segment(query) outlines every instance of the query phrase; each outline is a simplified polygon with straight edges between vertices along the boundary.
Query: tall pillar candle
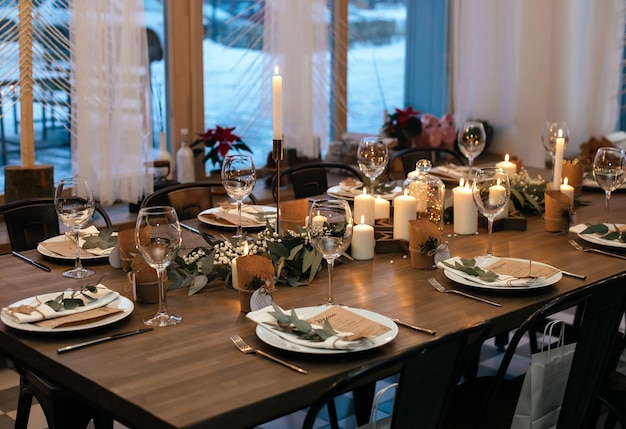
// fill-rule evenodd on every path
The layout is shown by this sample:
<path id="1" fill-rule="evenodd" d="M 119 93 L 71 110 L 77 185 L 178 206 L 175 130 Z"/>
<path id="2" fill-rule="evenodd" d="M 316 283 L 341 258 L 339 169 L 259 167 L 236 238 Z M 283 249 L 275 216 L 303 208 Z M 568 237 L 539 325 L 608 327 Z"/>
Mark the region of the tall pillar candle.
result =
<path id="1" fill-rule="evenodd" d="M 390 202 L 378 195 L 375 200 L 375 216 L 374 214 L 375 219 L 388 219 L 390 216 Z"/>
<path id="2" fill-rule="evenodd" d="M 417 200 L 413 197 L 409 195 L 407 190 L 405 190 L 403 195 L 395 197 L 393 201 L 394 212 L 393 217 L 393 238 L 407 240 L 409 239 L 409 220 L 416 219 Z"/>
<path id="3" fill-rule="evenodd" d="M 364 186 L 362 194 L 358 195 L 354 198 L 354 211 L 353 216 L 355 220 L 360 220 L 363 216 L 365 224 L 374 226 L 375 222 L 375 198 L 371 194 L 367 194 L 366 188 Z"/>
<path id="4" fill-rule="evenodd" d="M 273 105 L 273 139 L 278 140 L 282 139 L 282 77 L 279 73 L 278 66 L 276 66 L 275 70 L 275 74 L 272 78 L 272 91 L 273 99 L 272 97 Z"/>
<path id="5" fill-rule="evenodd" d="M 351 246 L 351 256 L 356 260 L 368 260 L 373 259 L 375 251 L 375 239 L 373 226 L 364 223 L 364 218 L 361 216 L 361 223 L 354 226 L 352 235 Z"/>
<path id="6" fill-rule="evenodd" d="M 517 165 L 514 163 L 510 161 L 509 154 L 506 154 L 504 160 L 505 161 L 498 162 L 495 166 L 505 170 L 510 178 L 516 175 L 517 171 Z"/>
<path id="7" fill-rule="evenodd" d="M 460 184 L 452 190 L 453 194 L 453 214 L 454 218 L 453 229 L 454 233 L 459 234 L 464 234 L 468 235 L 477 233 L 478 213 L 473 197 L 472 191 L 469 186 L 469 182 L 464 182 L 464 179 L 460 179 Z"/>
<path id="8" fill-rule="evenodd" d="M 559 191 L 560 187 L 562 175 L 563 161 L 565 145 L 565 139 L 562 137 L 557 137 L 556 140 L 555 156 L 554 167 L 553 165 L 554 171 L 553 183 L 552 190 Z M 560 136 L 563 131 L 559 131 Z"/>

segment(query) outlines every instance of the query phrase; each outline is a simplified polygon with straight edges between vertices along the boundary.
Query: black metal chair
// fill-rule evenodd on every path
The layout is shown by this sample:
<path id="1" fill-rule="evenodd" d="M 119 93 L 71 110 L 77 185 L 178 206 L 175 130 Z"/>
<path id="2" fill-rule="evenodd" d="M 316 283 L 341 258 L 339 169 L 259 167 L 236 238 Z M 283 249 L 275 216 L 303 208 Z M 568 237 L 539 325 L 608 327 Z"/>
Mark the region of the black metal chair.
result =
<path id="1" fill-rule="evenodd" d="M 38 197 L 11 202 L 0 207 L 0 213 L 4 214 L 5 222 L 12 250 L 17 251 L 21 251 L 33 249 L 37 247 L 38 243 L 46 239 L 59 235 L 60 231 L 59 222 L 54 205 L 54 199 L 46 197 Z M 98 223 L 103 223 L 106 228 L 112 228 L 112 222 L 105 209 L 97 203 L 91 222 Z"/>
<path id="2" fill-rule="evenodd" d="M 281 186 L 284 180 L 291 184 L 295 199 L 305 198 L 326 193 L 329 183 L 329 175 L 332 174 L 339 177 L 350 177 L 363 182 L 363 177 L 357 168 L 347 164 L 331 162 L 314 162 L 290 167 L 280 172 Z M 271 182 L 272 195 L 277 202 L 277 178 L 275 174 Z"/>
<path id="3" fill-rule="evenodd" d="M 491 328 L 491 322 L 482 322 L 466 329 L 420 345 L 391 358 L 380 360 L 374 363 L 355 369 L 337 381 L 309 408 L 302 429 L 312 429 L 317 415 L 326 404 L 330 407 L 331 427 L 338 428 L 334 411 L 334 398 L 361 383 L 368 383 L 382 375 L 387 376 L 395 368 L 399 374 L 399 382 L 395 397 L 390 425 L 391 428 L 438 428 L 449 396 L 460 377 L 467 359 L 482 342 Z"/>
<path id="4" fill-rule="evenodd" d="M 618 328 L 626 303 L 626 290 L 623 276 L 618 276 L 570 292 L 553 299 L 532 314 L 514 333 L 495 376 L 470 379 L 457 387 L 451 398 L 444 428 L 479 428 L 484 429 L 510 427 L 518 400 L 522 383 L 519 379 L 509 380 L 504 378 L 522 337 L 534 327 L 541 325 L 546 318 L 553 317 L 558 313 L 579 306 L 583 313 L 576 340 L 576 347 L 559 416 L 557 428 L 575 429 L 588 427 L 589 421 L 595 414 L 597 395 L 614 359 L 616 341 L 620 335 Z"/>
<path id="5" fill-rule="evenodd" d="M 37 399 L 45 415 L 49 429 L 82 429 L 93 419 L 96 428 L 109 429 L 113 428 L 113 421 L 111 417 L 93 410 L 79 399 L 70 395 L 65 391 L 24 368 L 15 366 L 20 376 L 20 386 L 16 417 L 15 428 L 27 428 L 33 397 Z M 36 248 L 38 243 L 48 238 L 54 237 L 60 233 L 59 221 L 54 206 L 54 198 L 40 197 L 10 202 L 0 208 L 0 213 L 4 214 L 5 222 L 12 250 L 17 251 L 22 251 Z M 105 209 L 96 203 L 95 217 L 91 219 L 103 223 L 108 228 L 112 228 L 112 223 Z"/>
<path id="6" fill-rule="evenodd" d="M 389 156 L 386 168 L 387 175 L 389 180 L 396 180 L 400 178 L 405 178 L 411 172 L 415 170 L 417 161 L 421 159 L 428 159 L 431 163 L 433 167 L 436 166 L 448 164 L 466 165 L 468 161 L 453 149 L 441 148 L 409 148 L 397 151 Z M 402 177 L 398 177 L 396 166 L 399 161 L 402 167 Z"/>
<path id="7" fill-rule="evenodd" d="M 180 220 L 184 220 L 194 218 L 203 210 L 214 207 L 217 201 L 228 199 L 228 197 L 221 182 L 215 181 L 200 181 L 194 182 L 170 185 L 156 191 L 145 198 L 140 207 L 163 206 L 171 206 L 175 209 Z M 247 199 L 253 204 L 257 204 L 257 200 L 255 196 L 251 194 Z"/>

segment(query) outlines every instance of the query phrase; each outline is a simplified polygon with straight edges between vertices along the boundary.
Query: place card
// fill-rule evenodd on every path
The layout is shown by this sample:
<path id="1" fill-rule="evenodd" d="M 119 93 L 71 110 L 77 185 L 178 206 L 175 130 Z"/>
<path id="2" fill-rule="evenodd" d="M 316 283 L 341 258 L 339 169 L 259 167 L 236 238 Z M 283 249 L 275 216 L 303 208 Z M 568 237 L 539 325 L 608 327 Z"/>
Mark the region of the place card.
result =
<path id="1" fill-rule="evenodd" d="M 533 264 L 531 260 L 526 261 L 522 260 L 515 260 L 504 258 L 502 258 L 487 267 L 486 270 L 492 271 L 501 276 L 510 276 L 519 278 L 528 277 L 537 277 L 548 278 L 558 273 L 560 271 L 553 267 L 541 264 Z"/>
<path id="2" fill-rule="evenodd" d="M 327 319 L 335 331 L 353 333 L 348 337 L 342 337 L 343 340 L 350 341 L 365 337 L 376 337 L 388 332 L 390 328 L 365 317 L 359 315 L 349 310 L 339 306 L 333 306 L 306 321 L 310 323 L 322 326 Z"/>

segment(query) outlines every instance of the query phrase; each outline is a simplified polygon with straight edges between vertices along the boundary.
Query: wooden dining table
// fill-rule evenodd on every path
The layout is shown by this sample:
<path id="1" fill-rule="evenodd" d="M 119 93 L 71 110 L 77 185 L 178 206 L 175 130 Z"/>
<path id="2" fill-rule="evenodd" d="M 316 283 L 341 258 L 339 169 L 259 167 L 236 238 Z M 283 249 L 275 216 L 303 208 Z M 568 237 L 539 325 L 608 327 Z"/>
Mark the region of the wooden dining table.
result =
<path id="1" fill-rule="evenodd" d="M 335 265 L 334 293 L 337 303 L 398 319 L 436 331 L 436 337 L 402 327 L 393 341 L 368 351 L 331 354 L 296 353 L 273 348 L 257 337 L 254 323 L 241 313 L 237 292 L 222 282 L 207 286 L 191 297 L 185 288 L 167 292 L 167 309 L 183 318 L 180 324 L 62 354 L 56 352 L 60 347 L 143 327 L 142 320 L 156 311 L 156 305 L 136 302 L 132 314 L 117 323 L 90 330 L 67 333 L 36 333 L 13 329 L 0 322 L 0 349 L 3 354 L 25 368 L 74 393 L 87 403 L 109 413 L 124 425 L 135 428 L 163 428 L 252 427 L 306 407 L 337 379 L 356 367 L 395 355 L 403 351 L 485 320 L 493 322 L 493 335 L 514 329 L 537 308 L 558 295 L 613 276 L 626 276 L 626 261 L 608 256 L 577 251 L 567 241 L 572 238 L 582 242 L 574 233 L 546 233 L 543 218 L 527 214 L 527 230 L 504 230 L 493 233 L 493 251 L 495 255 L 539 261 L 563 270 L 587 276 L 583 279 L 566 276 L 552 286 L 530 290 L 492 291 L 455 284 L 440 269 L 420 270 L 412 268 L 409 256 L 402 253 L 377 254 L 373 260 L 345 262 Z M 131 287 L 126 273 L 105 263 L 94 265 L 96 276 L 86 280 L 71 280 L 60 275 L 68 266 L 44 258 L 36 251 L 28 251 L 26 255 L 51 267 L 51 272 L 46 272 L 9 255 L 0 256 L 0 305 L 7 306 L 24 298 L 78 287 L 98 281 L 132 299 Z M 328 278 L 324 269 L 308 286 L 293 287 L 280 285 L 273 295 L 274 302 L 286 309 L 313 306 L 326 301 Z M 463 236 L 453 234 L 451 225 L 446 225 L 442 238 L 448 244 L 452 256 L 473 257 L 486 253 L 487 232 L 482 227 L 476 235 Z M 604 211 L 604 193 L 591 190 L 581 197 L 591 205 L 576 207 L 577 222 L 600 222 Z M 260 356 L 241 353 L 228 338 L 237 333 L 250 345 L 280 357 L 307 370 L 309 374 L 300 374 Z M 501 303 L 498 307 L 456 295 L 437 292 L 426 280 L 433 276 L 448 288 L 455 288 Z M 626 196 L 616 192 L 611 200 L 613 221 L 626 223 Z M 184 230 L 184 248 L 190 249 L 205 242 L 200 236 Z M 186 222 L 207 232 L 229 235 L 230 230 L 217 231 L 198 221 Z"/>

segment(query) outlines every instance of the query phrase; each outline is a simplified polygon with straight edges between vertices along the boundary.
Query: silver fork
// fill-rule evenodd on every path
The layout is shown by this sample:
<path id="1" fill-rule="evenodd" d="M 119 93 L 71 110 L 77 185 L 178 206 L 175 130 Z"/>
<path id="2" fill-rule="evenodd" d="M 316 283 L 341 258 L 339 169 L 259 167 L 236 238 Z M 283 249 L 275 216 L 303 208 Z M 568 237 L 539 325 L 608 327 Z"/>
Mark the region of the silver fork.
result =
<path id="1" fill-rule="evenodd" d="M 577 250 L 584 252 L 593 252 L 621 259 L 626 259 L 626 256 L 613 253 L 593 248 L 588 248 L 584 247 L 577 242 L 573 240 L 569 240 L 569 243 Z"/>
<path id="2" fill-rule="evenodd" d="M 452 289 L 447 289 L 442 285 L 433 277 L 432 277 L 427 280 L 433 286 L 434 286 L 437 291 L 444 293 L 452 293 L 460 295 L 485 303 L 489 304 L 494 306 L 501 307 L 501 304 L 476 296 L 458 290 Z"/>
<path id="3" fill-rule="evenodd" d="M 293 370 L 303 374 L 308 374 L 308 371 L 305 370 L 292 364 L 265 352 L 264 351 L 255 349 L 250 346 L 238 335 L 231 335 L 230 338 L 232 342 L 236 345 L 238 349 L 244 353 L 249 354 L 258 354 L 285 366 Z"/>

